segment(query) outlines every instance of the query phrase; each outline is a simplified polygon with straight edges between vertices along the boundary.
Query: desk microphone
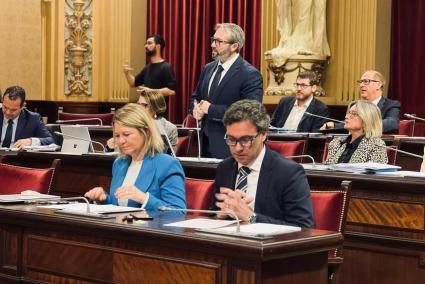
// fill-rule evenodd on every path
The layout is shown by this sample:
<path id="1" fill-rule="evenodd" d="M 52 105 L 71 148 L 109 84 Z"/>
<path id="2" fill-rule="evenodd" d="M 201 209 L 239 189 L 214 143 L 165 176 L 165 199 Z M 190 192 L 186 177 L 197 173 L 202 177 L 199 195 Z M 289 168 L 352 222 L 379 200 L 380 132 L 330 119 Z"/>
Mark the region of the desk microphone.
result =
<path id="1" fill-rule="evenodd" d="M 198 213 L 202 213 L 215 214 L 215 215 L 220 214 L 226 214 L 235 219 L 237 223 L 236 230 L 237 233 L 241 232 L 240 231 L 240 220 L 237 216 L 233 211 L 220 211 L 212 210 L 192 209 L 188 209 L 174 208 L 170 208 L 165 206 L 162 206 L 158 207 L 158 210 L 163 212 L 168 211 L 188 212 Z"/>
<path id="2" fill-rule="evenodd" d="M 306 115 L 315 117 L 324 119 L 328 121 L 331 121 L 344 124 L 344 121 L 342 121 L 326 117 L 314 114 L 307 112 L 305 112 Z"/>
<path id="3" fill-rule="evenodd" d="M 312 162 L 312 167 L 314 168 L 316 166 L 314 158 L 310 155 L 295 155 L 291 156 L 286 156 L 284 157 L 289 159 L 298 158 L 309 158 Z"/>
<path id="4" fill-rule="evenodd" d="M 420 118 L 412 114 L 405 113 L 404 116 L 408 118 L 416 120 L 423 121 L 425 122 L 425 119 L 424 118 Z"/>
<path id="5" fill-rule="evenodd" d="M 415 157 L 418 158 L 423 159 L 423 156 L 422 156 L 412 153 L 389 146 L 385 145 L 385 146 L 377 144 L 375 144 L 381 147 L 385 147 L 387 149 L 397 152 L 405 154 L 409 156 Z"/>
<path id="6" fill-rule="evenodd" d="M 76 122 L 93 121 L 94 121 L 94 120 L 99 122 L 100 126 L 103 126 L 103 121 L 99 118 L 82 118 L 80 119 L 63 120 L 56 120 L 56 124 L 57 123 L 61 124 L 59 123 Z"/>
<path id="7" fill-rule="evenodd" d="M 106 150 L 103 144 L 99 142 L 92 140 L 79 137 L 67 134 L 62 133 L 57 131 L 54 132 L 54 133 L 61 136 L 69 138 L 71 138 L 79 140 L 86 141 L 92 143 L 96 143 L 94 144 L 100 145 L 103 151 L 103 153 L 106 153 Z"/>

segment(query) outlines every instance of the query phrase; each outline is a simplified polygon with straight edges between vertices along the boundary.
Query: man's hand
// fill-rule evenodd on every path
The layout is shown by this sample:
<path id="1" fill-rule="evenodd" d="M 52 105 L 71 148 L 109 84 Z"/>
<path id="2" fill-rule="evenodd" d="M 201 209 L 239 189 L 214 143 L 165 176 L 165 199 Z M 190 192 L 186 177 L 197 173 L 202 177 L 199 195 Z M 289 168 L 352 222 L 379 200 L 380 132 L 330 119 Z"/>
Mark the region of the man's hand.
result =
<path id="1" fill-rule="evenodd" d="M 128 61 L 124 61 L 126 62 L 123 64 L 123 71 L 125 75 L 129 74 L 130 72 L 131 71 L 135 69 L 131 68 L 131 66 L 130 66 Z"/>
<path id="2" fill-rule="evenodd" d="M 31 138 L 26 138 L 28 139 L 20 139 L 15 142 L 11 148 L 21 148 L 25 146 L 29 146 L 32 145 L 32 141 Z"/>
<path id="3" fill-rule="evenodd" d="M 319 129 L 322 130 L 331 129 L 335 128 L 335 123 L 333 122 L 327 122 Z"/>
<path id="4" fill-rule="evenodd" d="M 200 120 L 202 119 L 205 114 L 200 108 L 200 103 L 198 104 L 194 104 L 193 112 L 192 114 L 195 119 Z"/>
<path id="5" fill-rule="evenodd" d="M 114 138 L 111 138 L 107 140 L 107 147 L 110 149 L 114 149 L 115 147 L 115 143 Z"/>
<path id="6" fill-rule="evenodd" d="M 205 114 L 208 114 L 208 111 L 211 104 L 210 102 L 203 100 L 201 100 L 200 104 L 199 102 L 199 107 L 201 111 Z"/>
<path id="7" fill-rule="evenodd" d="M 136 92 L 140 93 L 144 92 L 148 92 L 153 90 L 153 89 L 143 86 L 139 86 L 136 90 Z"/>
<path id="8" fill-rule="evenodd" d="M 217 198 L 216 206 L 222 210 L 222 211 L 234 213 L 240 220 L 244 221 L 248 221 L 253 212 L 252 208 L 248 205 L 253 201 L 253 197 L 248 197 L 244 191 L 238 190 L 233 191 L 232 189 L 221 187 L 220 192 L 216 194 L 216 200 Z M 218 214 L 218 218 L 223 218 L 229 215 L 222 214 Z"/>

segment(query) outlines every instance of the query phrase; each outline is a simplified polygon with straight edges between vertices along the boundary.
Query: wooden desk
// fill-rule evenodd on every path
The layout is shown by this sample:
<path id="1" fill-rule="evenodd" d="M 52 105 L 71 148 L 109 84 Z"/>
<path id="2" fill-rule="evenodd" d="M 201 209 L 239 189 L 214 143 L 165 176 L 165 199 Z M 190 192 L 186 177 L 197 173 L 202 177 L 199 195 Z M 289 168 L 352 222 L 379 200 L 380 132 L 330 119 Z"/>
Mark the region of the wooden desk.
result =
<path id="1" fill-rule="evenodd" d="M 327 283 L 327 251 L 338 246 L 342 241 L 341 234 L 324 231 L 307 229 L 300 232 L 277 236 L 271 240 L 260 241 L 198 233 L 192 230 L 162 226 L 176 218 L 165 213 L 153 216 L 155 220 L 139 224 L 131 224 L 123 223 L 121 215 L 111 220 L 101 220 L 56 214 L 49 210 L 38 209 L 33 206 L 14 206 L 0 206 L 0 283 L 7 283 L 189 283 L 289 283 L 293 284 L 312 283 Z"/>

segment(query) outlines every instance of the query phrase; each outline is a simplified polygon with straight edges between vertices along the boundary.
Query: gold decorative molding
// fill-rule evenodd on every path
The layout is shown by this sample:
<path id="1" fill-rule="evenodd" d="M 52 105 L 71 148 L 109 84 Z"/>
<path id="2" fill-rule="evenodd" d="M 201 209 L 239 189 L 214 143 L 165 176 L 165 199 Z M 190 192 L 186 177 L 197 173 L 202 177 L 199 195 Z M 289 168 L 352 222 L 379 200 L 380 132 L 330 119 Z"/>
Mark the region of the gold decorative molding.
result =
<path id="1" fill-rule="evenodd" d="M 65 0 L 66 5 L 65 18 L 65 95 L 70 96 L 91 96 L 92 66 L 92 0 Z"/>

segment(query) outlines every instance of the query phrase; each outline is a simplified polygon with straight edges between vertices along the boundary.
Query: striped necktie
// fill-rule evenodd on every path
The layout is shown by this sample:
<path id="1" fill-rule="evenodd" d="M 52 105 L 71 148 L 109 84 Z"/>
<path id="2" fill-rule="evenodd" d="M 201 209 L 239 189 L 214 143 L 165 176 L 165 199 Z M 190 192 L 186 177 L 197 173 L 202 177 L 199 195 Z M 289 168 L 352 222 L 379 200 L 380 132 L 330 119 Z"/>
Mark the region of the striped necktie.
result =
<path id="1" fill-rule="evenodd" d="M 248 174 L 252 171 L 247 167 L 243 166 L 239 168 L 238 177 L 236 184 L 235 189 L 238 189 L 244 192 L 246 192 L 247 188 L 247 178 Z"/>

